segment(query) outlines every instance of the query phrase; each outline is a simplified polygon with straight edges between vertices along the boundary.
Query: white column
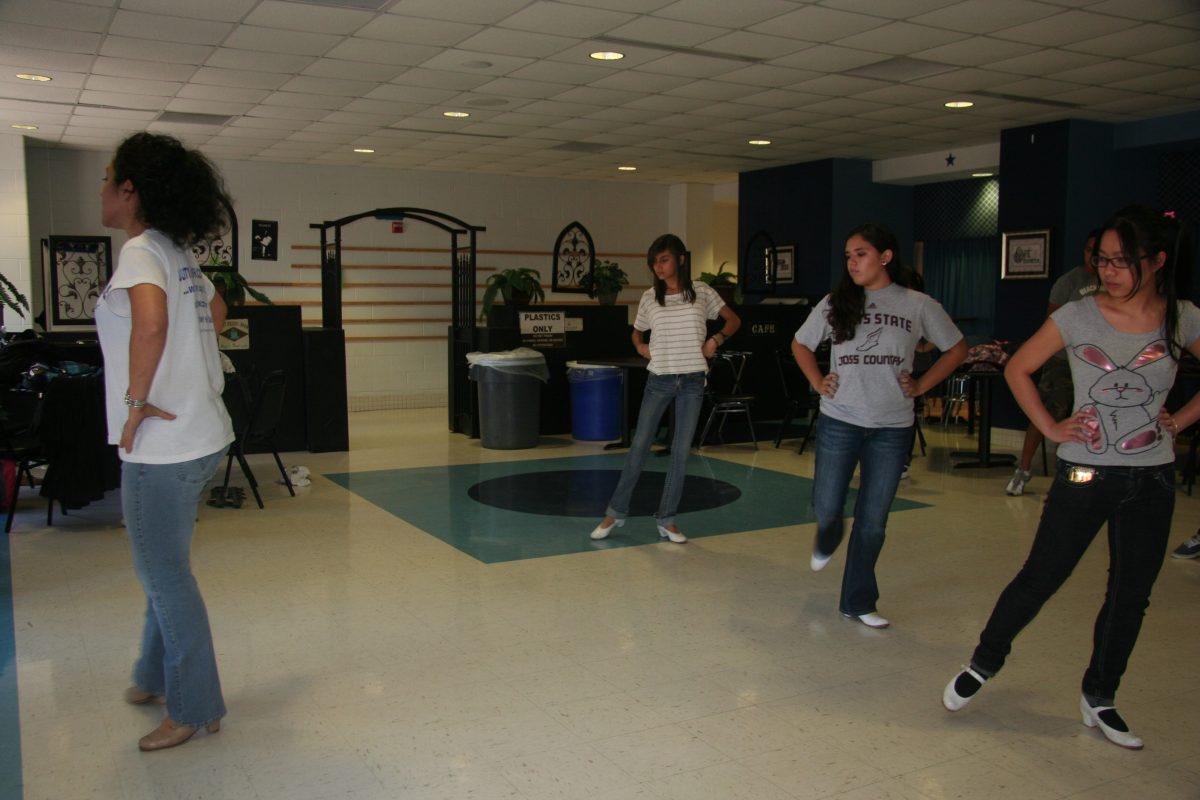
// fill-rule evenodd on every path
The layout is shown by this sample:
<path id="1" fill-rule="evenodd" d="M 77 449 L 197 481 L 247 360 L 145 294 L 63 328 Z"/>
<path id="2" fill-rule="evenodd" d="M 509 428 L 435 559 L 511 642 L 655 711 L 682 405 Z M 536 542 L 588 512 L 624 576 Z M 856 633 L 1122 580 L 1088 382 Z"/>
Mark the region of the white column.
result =
<path id="1" fill-rule="evenodd" d="M 32 277 L 24 140 L 20 135 L 0 134 L 0 272 L 12 282 L 23 295 L 32 302 Z M 7 331 L 17 331 L 29 328 L 31 324 L 28 313 L 23 318 L 5 307 L 4 321 Z"/>
<path id="2" fill-rule="evenodd" d="M 694 278 L 704 271 L 714 271 L 713 254 L 713 212 L 714 194 L 711 184 L 672 184 L 669 193 L 669 217 L 670 231 L 681 237 L 692 255 L 692 274 Z"/>

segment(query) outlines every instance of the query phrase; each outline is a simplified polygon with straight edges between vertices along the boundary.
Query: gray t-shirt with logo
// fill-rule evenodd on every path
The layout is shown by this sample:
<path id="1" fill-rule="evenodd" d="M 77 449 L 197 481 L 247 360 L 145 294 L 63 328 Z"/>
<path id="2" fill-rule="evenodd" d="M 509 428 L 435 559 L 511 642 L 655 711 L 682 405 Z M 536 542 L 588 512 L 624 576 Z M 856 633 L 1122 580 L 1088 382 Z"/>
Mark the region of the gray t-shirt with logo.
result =
<path id="1" fill-rule="evenodd" d="M 1063 306 L 1069 303 L 1097 293 L 1101 287 L 1096 274 L 1085 266 L 1078 266 L 1057 279 L 1052 286 L 1049 296 L 1049 304 L 1055 306 Z M 1053 358 L 1065 362 L 1066 356 L 1066 350 L 1054 354 Z"/>
<path id="2" fill-rule="evenodd" d="M 915 348 L 922 337 L 944 352 L 961 341 L 963 336 L 940 304 L 924 293 L 893 284 L 883 289 L 866 292 L 865 312 L 853 339 L 832 345 L 830 370 L 838 375 L 838 389 L 833 399 L 821 397 L 820 410 L 822 414 L 846 423 L 870 428 L 893 428 L 908 427 L 914 424 L 914 401 L 904 395 L 899 383 L 901 371 L 912 371 Z M 830 308 L 830 297 L 826 296 L 817 305 L 794 336 L 797 342 L 813 351 L 833 333 L 827 318 Z"/>
<path id="3" fill-rule="evenodd" d="M 1058 457 L 1072 463 L 1102 466 L 1157 466 L 1175 461 L 1173 439 L 1158 424 L 1157 417 L 1175 378 L 1178 364 L 1170 355 L 1163 329 L 1150 333 L 1124 333 L 1113 328 L 1103 316 L 1093 295 L 1065 305 L 1051 315 L 1068 350 L 1074 388 L 1074 409 L 1093 416 L 1100 433 L 1099 443 L 1094 445 L 1069 442 L 1059 444 Z M 1190 301 L 1180 301 L 1178 341 L 1186 348 L 1200 338 L 1200 311 Z"/>

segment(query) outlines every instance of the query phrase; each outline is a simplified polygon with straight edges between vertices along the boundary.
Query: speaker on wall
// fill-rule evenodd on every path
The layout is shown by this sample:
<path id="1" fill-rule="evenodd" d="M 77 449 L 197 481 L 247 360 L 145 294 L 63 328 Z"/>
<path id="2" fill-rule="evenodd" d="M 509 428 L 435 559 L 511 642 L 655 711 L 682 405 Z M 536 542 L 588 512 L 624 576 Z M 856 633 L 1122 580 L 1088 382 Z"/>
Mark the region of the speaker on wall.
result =
<path id="1" fill-rule="evenodd" d="M 349 447 L 347 386 L 344 330 L 332 328 L 308 328 L 303 330 L 308 449 L 312 452 L 348 451 Z"/>

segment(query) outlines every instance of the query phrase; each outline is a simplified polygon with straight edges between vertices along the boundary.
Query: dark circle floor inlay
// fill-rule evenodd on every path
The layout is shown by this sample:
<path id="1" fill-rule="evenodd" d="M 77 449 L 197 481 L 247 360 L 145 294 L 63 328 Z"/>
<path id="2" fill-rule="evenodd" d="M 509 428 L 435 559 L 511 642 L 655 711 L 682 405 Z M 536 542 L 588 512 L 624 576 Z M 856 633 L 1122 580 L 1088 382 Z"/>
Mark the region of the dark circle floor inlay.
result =
<path id="1" fill-rule="evenodd" d="M 542 515 L 574 517 L 602 517 L 619 480 L 620 470 L 589 469 L 554 472 L 536 472 L 510 475 L 479 482 L 468 489 L 469 496 L 480 503 L 508 510 Z M 735 502 L 742 493 L 734 484 L 712 478 L 687 475 L 678 512 L 683 513 L 715 508 Z M 643 472 L 633 493 L 629 516 L 652 516 L 658 508 L 666 477 L 663 472 Z"/>

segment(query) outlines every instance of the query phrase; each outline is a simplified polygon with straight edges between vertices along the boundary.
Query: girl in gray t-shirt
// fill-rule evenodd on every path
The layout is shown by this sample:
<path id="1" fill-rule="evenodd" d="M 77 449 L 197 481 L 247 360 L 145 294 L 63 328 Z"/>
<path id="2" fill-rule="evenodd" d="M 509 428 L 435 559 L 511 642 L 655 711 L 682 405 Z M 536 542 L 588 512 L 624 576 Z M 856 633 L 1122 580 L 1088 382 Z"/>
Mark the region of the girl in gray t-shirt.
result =
<path id="1" fill-rule="evenodd" d="M 959 710 L 1003 665 L 1015 638 L 1066 580 L 1102 526 L 1107 522 L 1110 568 L 1105 601 L 1096 620 L 1092 660 L 1083 676 L 1080 712 L 1085 726 L 1096 727 L 1113 743 L 1136 750 L 1143 746 L 1114 708 L 1116 692 L 1138 636 L 1150 593 L 1165 555 L 1174 504 L 1174 438 L 1200 417 L 1200 394 L 1173 415 L 1161 406 L 1174 380 L 1182 348 L 1200 356 L 1200 312 L 1191 302 L 1177 299 L 1177 274 L 1191 265 L 1176 222 L 1144 207 L 1131 205 L 1107 220 L 1091 258 L 1106 292 L 1062 306 L 1009 361 L 1005 375 L 1024 412 L 1049 440 L 1060 443 L 1058 467 L 1027 562 L 1000 596 L 968 667 L 946 686 L 943 701 L 948 710 Z M 1074 413 L 1062 420 L 1053 419 L 1040 399 L 1030 376 L 1065 346 L 1075 387 Z"/>
<path id="2" fill-rule="evenodd" d="M 911 449 L 915 398 L 942 382 L 965 358 L 967 349 L 961 333 L 936 301 L 908 287 L 912 274 L 901 264 L 896 237 L 884 227 L 868 223 L 850 232 L 846 244 L 847 272 L 833 292 L 819 303 L 796 334 L 792 352 L 805 375 L 822 396 L 816 450 L 816 462 L 812 503 L 818 526 L 811 562 L 813 571 L 823 569 L 844 537 L 843 509 L 851 478 L 861 463 L 861 483 L 856 503 L 839 606 L 843 615 L 879 629 L 890 623 L 877 613 L 878 588 L 874 569 L 882 548 L 888 513 Z M 922 377 L 911 377 L 915 348 L 922 337 L 946 352 Z M 832 341 L 830 373 L 823 376 L 813 353 L 825 338 Z"/>

